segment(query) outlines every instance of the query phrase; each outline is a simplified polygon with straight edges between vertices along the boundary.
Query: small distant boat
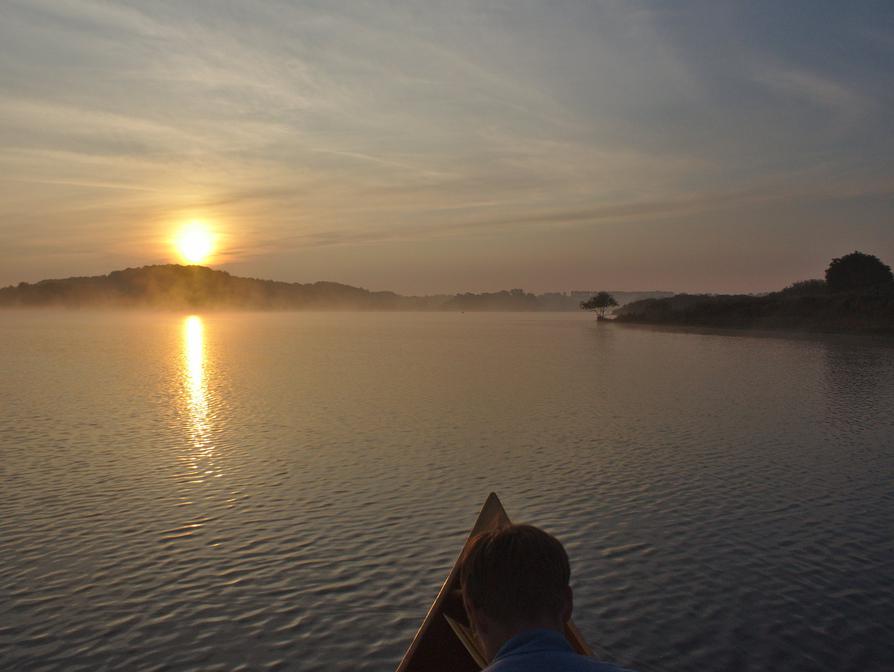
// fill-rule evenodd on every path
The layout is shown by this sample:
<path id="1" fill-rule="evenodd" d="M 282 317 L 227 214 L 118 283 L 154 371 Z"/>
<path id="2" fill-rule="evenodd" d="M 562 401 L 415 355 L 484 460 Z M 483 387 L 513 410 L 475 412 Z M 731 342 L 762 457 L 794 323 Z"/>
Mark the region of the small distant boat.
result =
<path id="1" fill-rule="evenodd" d="M 458 557 L 399 665 L 396 672 L 478 672 L 487 665 L 482 648 L 470 626 L 462 603 L 458 562 L 470 540 L 480 532 L 501 527 L 511 522 L 496 494 L 490 493 Z M 572 647 L 580 654 L 592 656 L 593 652 L 587 644 L 573 622 L 566 624 L 565 635 Z"/>

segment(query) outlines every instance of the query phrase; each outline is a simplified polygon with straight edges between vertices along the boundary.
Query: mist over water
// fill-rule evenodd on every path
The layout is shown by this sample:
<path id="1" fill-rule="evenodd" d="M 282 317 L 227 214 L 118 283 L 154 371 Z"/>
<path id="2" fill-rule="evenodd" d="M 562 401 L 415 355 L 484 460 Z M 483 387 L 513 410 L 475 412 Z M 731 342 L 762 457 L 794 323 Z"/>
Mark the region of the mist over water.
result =
<path id="1" fill-rule="evenodd" d="M 394 668 L 434 597 L 488 492 L 496 490 L 513 519 L 542 525 L 565 542 L 572 559 L 577 624 L 595 648 L 623 665 L 645 670 L 885 670 L 894 659 L 892 497 L 894 413 L 894 346 L 858 338 L 803 338 L 685 333 L 600 325 L 579 314 L 315 313 L 215 315 L 3 312 L 0 322 L 0 669 L 216 669 L 385 670 Z"/>

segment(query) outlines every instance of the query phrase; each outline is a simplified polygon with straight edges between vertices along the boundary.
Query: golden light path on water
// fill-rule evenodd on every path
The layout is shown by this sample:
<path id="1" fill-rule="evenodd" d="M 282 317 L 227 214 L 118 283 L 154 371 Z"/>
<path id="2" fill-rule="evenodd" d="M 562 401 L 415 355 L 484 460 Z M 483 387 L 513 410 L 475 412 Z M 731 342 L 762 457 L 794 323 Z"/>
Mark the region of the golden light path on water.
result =
<path id="1" fill-rule="evenodd" d="M 214 462 L 214 447 L 211 435 L 211 419 L 205 339 L 205 325 L 198 315 L 190 315 L 183 320 L 183 359 L 182 375 L 185 392 L 186 415 L 188 423 L 190 449 L 183 457 L 190 470 L 192 483 L 202 483 L 208 477 L 221 475 Z"/>

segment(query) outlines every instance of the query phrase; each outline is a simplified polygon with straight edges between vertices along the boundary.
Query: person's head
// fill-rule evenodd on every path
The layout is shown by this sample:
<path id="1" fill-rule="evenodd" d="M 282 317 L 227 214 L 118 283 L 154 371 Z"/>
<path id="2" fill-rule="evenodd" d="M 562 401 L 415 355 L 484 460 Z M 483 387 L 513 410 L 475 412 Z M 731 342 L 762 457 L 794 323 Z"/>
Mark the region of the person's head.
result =
<path id="1" fill-rule="evenodd" d="M 529 525 L 511 525 L 479 534 L 471 541 L 462 558 L 460 572 L 463 600 L 469 618 L 491 659 L 505 640 L 527 629 L 546 628 L 562 631 L 571 616 L 572 600 L 569 559 L 561 543 L 543 530 Z"/>

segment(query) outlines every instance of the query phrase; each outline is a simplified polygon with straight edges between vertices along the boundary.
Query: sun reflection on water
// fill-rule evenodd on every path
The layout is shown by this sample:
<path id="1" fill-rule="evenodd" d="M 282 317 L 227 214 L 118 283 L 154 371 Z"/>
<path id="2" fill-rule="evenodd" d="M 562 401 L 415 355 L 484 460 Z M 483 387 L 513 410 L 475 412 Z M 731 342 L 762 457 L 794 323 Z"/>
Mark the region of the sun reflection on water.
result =
<path id="1" fill-rule="evenodd" d="M 221 475 L 214 462 L 214 449 L 211 430 L 211 419 L 205 339 L 205 326 L 200 316 L 192 315 L 185 318 L 183 324 L 183 383 L 185 390 L 185 402 L 189 436 L 192 449 L 183 457 L 193 476 L 193 482 L 200 483 L 207 477 Z"/>

